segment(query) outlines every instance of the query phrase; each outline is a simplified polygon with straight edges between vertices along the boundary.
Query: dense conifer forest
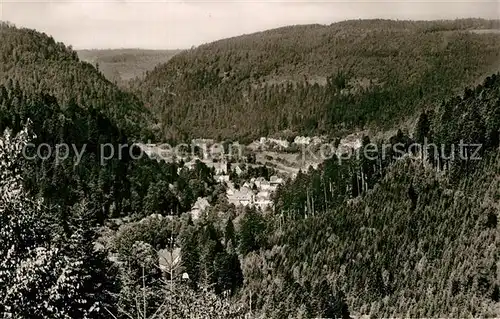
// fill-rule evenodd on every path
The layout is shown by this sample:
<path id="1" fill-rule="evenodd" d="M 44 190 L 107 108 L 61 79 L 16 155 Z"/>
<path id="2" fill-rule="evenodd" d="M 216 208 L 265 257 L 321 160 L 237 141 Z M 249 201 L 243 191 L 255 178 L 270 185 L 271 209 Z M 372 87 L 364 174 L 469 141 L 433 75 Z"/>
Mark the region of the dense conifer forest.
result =
<path id="1" fill-rule="evenodd" d="M 145 109 L 142 102 L 136 97 L 120 90 L 108 80 L 90 64 L 79 61 L 76 51 L 60 42 L 56 42 L 53 38 L 30 29 L 21 29 L 3 23 L 0 28 L 2 39 L 2 45 L 0 49 L 0 82 L 8 88 L 28 94 L 36 93 L 53 95 L 63 107 L 70 105 L 77 105 L 86 109 L 95 110 L 105 115 L 119 124 L 119 128 L 134 137 L 146 139 L 148 135 L 147 130 L 151 128 L 151 115 Z"/>
<path id="2" fill-rule="evenodd" d="M 3 318 L 354 318 L 366 315 L 372 317 L 498 317 L 500 313 L 499 231 L 500 195 L 500 74 L 496 68 L 500 50 L 499 34 L 490 33 L 476 34 L 469 30 L 498 28 L 497 21 L 473 20 L 422 22 L 372 20 L 348 21 L 327 26 L 294 26 L 223 40 L 180 53 L 135 83 L 130 91 L 121 90 L 90 64 L 80 61 L 75 51 L 45 34 L 4 23 L 0 28 L 0 250 L 5 257 L 0 262 L 0 312 Z M 315 168 L 303 169 L 276 189 L 271 210 L 235 206 L 226 199 L 227 183 L 217 181 L 218 172 L 204 161 L 196 160 L 190 169 L 183 161 L 165 163 L 142 155 L 135 141 L 183 141 L 196 136 L 240 140 L 275 134 L 340 136 L 367 127 L 389 134 L 363 136 L 360 151 L 367 145 L 377 145 L 388 152 L 363 157 L 334 155 Z M 250 167 L 242 174 L 229 176 L 232 181 L 276 173 L 268 166 Z M 74 146 L 63 160 L 50 151 L 62 143 Z M 201 197 L 210 207 L 196 218 L 194 212 Z M 103 152 L 103 144 L 119 150 L 114 155 Z"/>
<path id="3" fill-rule="evenodd" d="M 452 21 L 416 21 L 362 20 L 336 23 L 329 26 L 319 25 L 291 26 L 222 40 L 185 51 L 175 56 L 167 63 L 159 66 L 136 84 L 148 108 L 158 115 L 164 137 L 182 140 L 201 137 L 248 140 L 275 133 L 296 135 L 339 134 L 368 127 L 390 128 L 407 120 L 407 115 L 423 109 L 430 103 L 457 95 L 465 87 L 498 70 L 500 34 L 496 33 L 473 33 L 473 29 L 498 29 L 498 21 L 467 19 Z"/>

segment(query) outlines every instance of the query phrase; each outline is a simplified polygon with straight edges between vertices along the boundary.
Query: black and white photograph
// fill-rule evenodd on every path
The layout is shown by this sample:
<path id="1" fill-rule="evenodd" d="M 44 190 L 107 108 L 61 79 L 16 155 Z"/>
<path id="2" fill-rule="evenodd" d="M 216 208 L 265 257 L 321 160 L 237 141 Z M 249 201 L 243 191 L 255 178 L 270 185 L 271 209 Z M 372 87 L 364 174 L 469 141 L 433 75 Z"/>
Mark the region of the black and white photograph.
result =
<path id="1" fill-rule="evenodd" d="M 309 319 L 444 318 L 500 318 L 500 28 L 500 1 L 388 0 L 0 0 L 0 319 Z"/>

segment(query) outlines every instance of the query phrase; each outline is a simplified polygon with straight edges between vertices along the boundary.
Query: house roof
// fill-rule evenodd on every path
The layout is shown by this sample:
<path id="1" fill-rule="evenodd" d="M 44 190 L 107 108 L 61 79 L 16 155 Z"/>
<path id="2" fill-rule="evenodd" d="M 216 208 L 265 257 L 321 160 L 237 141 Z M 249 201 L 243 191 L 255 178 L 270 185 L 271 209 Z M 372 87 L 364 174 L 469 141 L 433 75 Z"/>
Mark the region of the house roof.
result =
<path id="1" fill-rule="evenodd" d="M 269 199 L 270 195 L 271 194 L 267 191 L 260 191 L 257 195 L 258 198 L 262 198 Z"/>
<path id="2" fill-rule="evenodd" d="M 210 207 L 210 205 L 207 199 L 205 198 L 199 197 L 193 206 L 192 209 L 197 209 L 202 211 L 206 209 L 208 207 Z"/>
<path id="3" fill-rule="evenodd" d="M 270 178 L 270 182 L 273 183 L 283 183 L 283 179 L 276 176 L 271 176 Z"/>
<path id="4" fill-rule="evenodd" d="M 167 270 L 169 270 L 176 267 L 180 262 L 181 258 L 181 249 L 179 248 L 174 248 L 172 252 L 170 250 L 166 248 L 167 249 L 162 249 L 158 251 L 159 264 L 160 268 Z"/>
<path id="5" fill-rule="evenodd" d="M 252 197 L 253 193 L 249 188 L 243 187 L 239 190 L 235 191 L 233 197 L 238 199 L 245 200 L 250 200 Z"/>

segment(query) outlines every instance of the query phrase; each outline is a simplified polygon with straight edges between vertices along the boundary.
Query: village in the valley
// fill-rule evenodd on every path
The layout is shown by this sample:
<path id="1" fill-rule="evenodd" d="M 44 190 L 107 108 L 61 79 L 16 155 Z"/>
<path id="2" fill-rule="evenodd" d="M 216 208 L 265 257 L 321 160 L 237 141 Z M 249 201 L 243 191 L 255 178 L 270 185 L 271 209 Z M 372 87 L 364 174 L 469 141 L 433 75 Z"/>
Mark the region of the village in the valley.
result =
<path id="1" fill-rule="evenodd" d="M 224 186 L 227 203 L 236 207 L 253 207 L 263 212 L 273 209 L 273 195 L 277 190 L 279 186 L 284 184 L 287 180 L 295 178 L 299 171 L 306 171 L 311 167 L 316 168 L 323 159 L 311 157 L 310 149 L 317 149 L 326 143 L 331 143 L 324 137 L 311 137 L 297 136 L 292 141 L 274 138 L 262 137 L 248 145 L 244 145 L 237 143 L 218 143 L 211 139 L 193 139 L 190 145 L 184 145 L 184 150 L 179 157 L 179 147 L 167 150 L 162 146 L 148 146 L 145 150 L 149 156 L 158 160 L 182 162 L 183 166 L 179 170 L 186 168 L 191 170 L 195 168 L 197 162 L 201 162 L 213 171 L 214 180 Z M 335 146 L 337 154 L 347 149 L 356 149 L 360 147 L 360 134 L 354 134 L 337 141 Z M 209 200 L 205 197 L 199 197 L 190 211 L 191 219 L 196 220 L 211 206 Z M 257 174 L 263 171 L 270 174 Z M 248 174 L 251 169 L 252 174 Z"/>
<path id="2" fill-rule="evenodd" d="M 193 158 L 184 164 L 186 168 L 193 169 L 197 161 L 203 162 L 208 168 L 213 169 L 215 181 L 225 186 L 227 202 L 237 207 L 254 207 L 262 211 L 266 211 L 273 207 L 272 196 L 280 185 L 284 184 L 287 178 L 293 178 L 297 170 L 293 169 L 288 171 L 276 169 L 272 169 L 273 163 L 269 161 L 263 163 L 252 158 L 246 147 L 247 156 L 240 156 L 243 154 L 226 154 L 215 156 L 206 150 L 213 145 L 213 140 L 193 140 L 193 144 L 199 146 L 203 151 L 203 156 Z M 210 206 L 209 201 L 205 198 L 200 197 L 194 205 L 190 213 L 193 220 L 198 219 L 203 212 Z M 254 176 L 246 178 L 249 168 L 256 168 L 258 167 L 269 167 L 276 174 L 269 176 Z M 262 142 L 262 147 L 266 144 Z"/>
<path id="3" fill-rule="evenodd" d="M 317 168 L 324 158 L 314 157 L 314 151 L 327 144 L 334 145 L 335 154 L 339 155 L 347 151 L 352 151 L 360 148 L 362 133 L 348 135 L 335 141 L 329 140 L 325 137 L 311 137 L 297 136 L 291 141 L 282 139 L 263 137 L 247 145 L 242 145 L 238 143 L 218 143 L 210 139 L 193 139 L 189 145 L 185 144 L 174 148 L 155 145 L 139 145 L 148 156 L 159 161 L 174 162 L 183 164 L 178 169 L 178 173 L 186 169 L 192 171 L 201 163 L 212 171 L 214 181 L 224 189 L 224 201 L 228 204 L 240 209 L 253 208 L 263 213 L 273 211 L 274 207 L 273 196 L 281 186 L 291 179 L 295 178 L 300 171 L 305 172 L 310 168 Z M 160 269 L 165 272 L 173 271 L 180 263 L 181 251 L 179 247 L 171 247 L 158 251 L 158 260 Z M 193 221 L 199 220 L 214 207 L 209 198 L 205 197 L 198 197 L 188 214 Z M 162 216 L 157 213 L 144 218 L 141 222 L 145 222 L 150 219 L 169 219 L 173 216 Z M 181 278 L 189 278 L 185 272 Z"/>

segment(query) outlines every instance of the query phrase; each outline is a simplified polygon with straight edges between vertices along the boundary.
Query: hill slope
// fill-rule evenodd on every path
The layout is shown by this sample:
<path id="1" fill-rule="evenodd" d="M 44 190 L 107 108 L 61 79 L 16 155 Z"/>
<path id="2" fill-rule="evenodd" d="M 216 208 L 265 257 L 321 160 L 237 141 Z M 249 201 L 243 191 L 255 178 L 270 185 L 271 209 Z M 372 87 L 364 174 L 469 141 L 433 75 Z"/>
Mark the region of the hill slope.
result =
<path id="1" fill-rule="evenodd" d="M 153 50 L 131 49 L 111 49 L 109 50 L 81 50 L 77 51 L 79 58 L 83 61 L 96 65 L 108 80 L 121 86 L 126 86 L 129 80 L 136 78 L 143 78 L 147 72 L 153 70 L 158 64 L 165 63 L 182 50 Z"/>
<path id="2" fill-rule="evenodd" d="M 243 269 L 247 284 L 244 295 L 247 303 L 252 292 L 260 292 L 253 300 L 256 307 L 261 307 L 265 317 L 284 318 L 305 310 L 307 318 L 318 309 L 315 303 L 321 294 L 344 295 L 352 313 L 381 317 L 497 317 L 500 304 L 499 258 L 500 236 L 498 221 L 500 214 L 500 73 L 486 78 L 483 84 L 435 107 L 425 115 L 427 125 L 417 125 L 417 143 L 424 137 L 447 151 L 423 161 L 419 154 L 408 154 L 397 159 L 390 156 L 372 160 L 365 158 L 340 164 L 335 159 L 323 168 L 301 176 L 278 192 L 276 209 L 272 229 L 266 231 L 268 241 L 246 257 Z M 350 177 L 364 176 L 371 190 L 363 189 L 363 194 L 345 192 Z M 461 139 L 467 145 L 481 144 L 480 159 L 470 157 L 475 148 L 466 148 L 469 152 L 458 151 Z M 339 311 L 331 308 L 333 298 L 322 306 L 339 315 Z M 467 158 L 459 156 L 460 152 L 468 154 Z M 305 212 L 303 207 L 314 207 Z"/>
<path id="3" fill-rule="evenodd" d="M 0 84 L 6 84 L 7 89 L 14 87 L 27 93 L 40 93 L 53 95 L 57 100 L 58 104 L 64 108 L 68 105 L 74 103 L 88 109 L 92 108 L 101 112 L 114 121 L 119 128 L 127 131 L 132 136 L 144 135 L 151 124 L 151 118 L 141 101 L 131 94 L 122 91 L 115 85 L 110 82 L 90 64 L 80 61 L 75 51 L 61 43 L 56 42 L 53 38 L 33 30 L 18 28 L 2 23 L 0 30 L 2 45 L 0 49 Z"/>
<path id="4" fill-rule="evenodd" d="M 173 138 L 203 137 L 245 139 L 288 130 L 298 134 L 331 133 L 366 127 L 390 126 L 433 101 L 453 96 L 455 89 L 464 87 L 497 67 L 500 56 L 500 34 L 491 32 L 469 32 L 478 29 L 496 29 L 499 21 L 471 20 L 424 22 L 373 20 L 341 22 L 327 26 L 319 25 L 291 26 L 218 41 L 176 55 L 167 63 L 156 68 L 142 81 L 136 81 L 135 85 L 149 108 L 159 116 L 166 137 Z"/>

